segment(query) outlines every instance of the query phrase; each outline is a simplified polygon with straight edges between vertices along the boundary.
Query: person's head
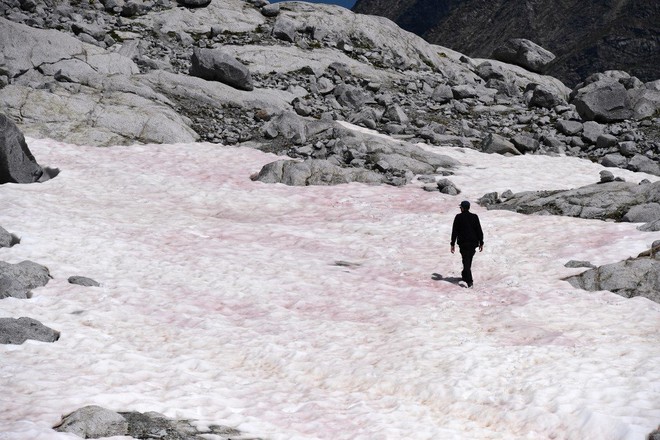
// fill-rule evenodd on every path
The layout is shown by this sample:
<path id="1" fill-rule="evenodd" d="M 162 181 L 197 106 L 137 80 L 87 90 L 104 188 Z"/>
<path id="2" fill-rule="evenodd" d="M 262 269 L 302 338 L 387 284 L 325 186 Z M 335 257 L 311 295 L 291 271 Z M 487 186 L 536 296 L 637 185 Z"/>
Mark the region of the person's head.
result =
<path id="1" fill-rule="evenodd" d="M 470 202 L 466 200 L 465 200 L 461 202 L 459 206 L 460 207 L 462 211 L 469 211 L 470 207 Z"/>

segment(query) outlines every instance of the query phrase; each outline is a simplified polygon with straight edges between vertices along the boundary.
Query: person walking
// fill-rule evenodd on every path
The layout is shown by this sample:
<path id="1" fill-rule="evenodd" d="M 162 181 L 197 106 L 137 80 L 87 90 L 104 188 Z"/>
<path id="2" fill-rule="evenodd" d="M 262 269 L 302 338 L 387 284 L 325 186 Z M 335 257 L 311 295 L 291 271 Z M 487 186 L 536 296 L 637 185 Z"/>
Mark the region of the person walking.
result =
<path id="1" fill-rule="evenodd" d="M 461 212 L 455 216 L 453 223 L 451 239 L 451 254 L 455 253 L 455 244 L 458 243 L 462 259 L 463 269 L 461 274 L 463 279 L 470 289 L 473 285 L 473 279 L 471 269 L 472 261 L 478 247 L 481 253 L 483 250 L 483 233 L 478 215 L 469 212 L 470 206 L 470 201 L 462 201 L 459 206 Z"/>

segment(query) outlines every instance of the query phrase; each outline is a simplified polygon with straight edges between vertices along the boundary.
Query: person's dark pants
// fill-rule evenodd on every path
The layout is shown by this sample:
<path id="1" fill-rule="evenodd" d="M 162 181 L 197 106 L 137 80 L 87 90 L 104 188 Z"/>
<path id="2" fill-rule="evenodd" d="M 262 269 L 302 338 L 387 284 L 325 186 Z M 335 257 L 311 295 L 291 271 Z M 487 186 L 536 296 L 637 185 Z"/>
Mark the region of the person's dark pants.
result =
<path id="1" fill-rule="evenodd" d="M 468 245 L 470 246 L 465 246 L 459 247 L 462 258 L 463 268 L 461 275 L 462 275 L 462 279 L 470 285 L 473 283 L 473 279 L 471 269 L 473 258 L 476 252 L 476 246 Z"/>

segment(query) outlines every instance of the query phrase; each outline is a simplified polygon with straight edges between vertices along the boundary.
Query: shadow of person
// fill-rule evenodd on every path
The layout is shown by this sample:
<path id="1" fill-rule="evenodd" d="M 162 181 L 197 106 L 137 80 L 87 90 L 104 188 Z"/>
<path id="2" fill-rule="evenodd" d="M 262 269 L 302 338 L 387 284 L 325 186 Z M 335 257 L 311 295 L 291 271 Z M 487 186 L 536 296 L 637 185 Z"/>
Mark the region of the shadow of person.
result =
<path id="1" fill-rule="evenodd" d="M 433 273 L 432 275 L 432 279 L 436 281 L 443 281 L 451 283 L 457 285 L 461 287 L 467 287 L 459 283 L 464 280 L 461 279 L 463 278 L 457 277 L 443 277 L 441 274 L 437 273 Z"/>

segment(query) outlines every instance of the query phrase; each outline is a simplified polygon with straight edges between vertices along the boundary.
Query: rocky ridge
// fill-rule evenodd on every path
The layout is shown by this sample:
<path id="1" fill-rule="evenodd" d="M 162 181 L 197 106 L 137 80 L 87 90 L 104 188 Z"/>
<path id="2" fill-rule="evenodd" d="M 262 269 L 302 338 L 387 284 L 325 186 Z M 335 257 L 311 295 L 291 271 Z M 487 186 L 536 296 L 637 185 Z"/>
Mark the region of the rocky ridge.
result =
<path id="1" fill-rule="evenodd" d="M 215 0 L 203 6 L 169 2 L 84 2 L 50 1 L 39 4 L 17 0 L 2 3 L 0 23 L 0 107 L 27 135 L 101 146 L 132 143 L 205 141 L 226 144 L 244 143 L 298 160 L 324 160 L 342 169 L 355 168 L 381 174 L 385 183 L 406 184 L 416 172 L 396 157 L 385 160 L 381 151 L 376 159 L 363 139 L 347 136 L 338 121 L 347 121 L 396 137 L 406 151 L 419 142 L 467 147 L 508 153 L 566 154 L 589 158 L 614 166 L 650 170 L 655 174 L 660 155 L 657 114 L 660 103 L 660 83 L 644 83 L 622 71 L 594 75 L 573 91 L 554 78 L 496 60 L 472 59 L 442 47 L 432 45 L 378 17 L 359 15 L 339 7 L 301 3 L 269 4 L 265 1 Z M 200 73 L 200 54 L 231 60 L 235 72 L 242 72 L 234 82 Z M 502 149 L 491 141 L 496 134 L 515 146 Z M 395 145 L 378 137 L 375 143 Z"/>

